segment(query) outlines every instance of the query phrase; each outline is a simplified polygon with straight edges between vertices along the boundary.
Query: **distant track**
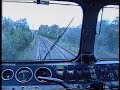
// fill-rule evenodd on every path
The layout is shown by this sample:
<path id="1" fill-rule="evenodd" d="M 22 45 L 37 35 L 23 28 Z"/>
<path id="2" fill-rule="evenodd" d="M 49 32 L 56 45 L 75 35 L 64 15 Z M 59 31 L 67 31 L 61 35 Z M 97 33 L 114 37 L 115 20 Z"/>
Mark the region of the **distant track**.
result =
<path id="1" fill-rule="evenodd" d="M 63 49 L 72 55 L 76 57 L 76 55 L 64 48 L 58 44 L 55 45 Z M 51 43 L 53 44 L 53 42 L 47 39 L 45 40 L 47 40 Z"/>
<path id="2" fill-rule="evenodd" d="M 49 49 L 47 45 L 46 44 L 42 38 L 41 40 L 44 44 L 48 52 Z M 52 60 L 53 58 L 50 52 L 49 54 L 51 58 Z"/>
<path id="3" fill-rule="evenodd" d="M 49 61 L 54 59 L 59 60 L 63 59 L 66 60 L 70 60 L 76 57 L 75 56 L 75 55 L 69 51 L 62 47 L 58 45 L 55 45 L 55 46 L 50 52 L 47 56 L 45 60 L 45 61 L 48 60 L 49 60 Z M 37 35 L 38 40 L 37 41 L 37 45 L 38 43 L 37 47 L 38 45 L 37 50 L 36 59 L 38 59 L 42 61 L 46 54 L 52 45 L 54 43 L 49 40 L 49 39 L 42 36 Z"/>
<path id="4" fill-rule="evenodd" d="M 36 57 L 36 59 L 37 59 L 41 60 L 41 56 L 40 47 L 40 43 L 39 41 L 37 46 L 38 46 Z"/>
<path id="5" fill-rule="evenodd" d="M 60 52 L 59 51 L 59 50 L 55 48 L 52 48 L 54 49 L 50 51 L 50 55 L 51 53 L 53 57 L 55 59 L 68 59 Z M 43 40 L 46 44 L 49 49 L 52 45 L 52 43 L 50 43 L 43 39 Z"/>

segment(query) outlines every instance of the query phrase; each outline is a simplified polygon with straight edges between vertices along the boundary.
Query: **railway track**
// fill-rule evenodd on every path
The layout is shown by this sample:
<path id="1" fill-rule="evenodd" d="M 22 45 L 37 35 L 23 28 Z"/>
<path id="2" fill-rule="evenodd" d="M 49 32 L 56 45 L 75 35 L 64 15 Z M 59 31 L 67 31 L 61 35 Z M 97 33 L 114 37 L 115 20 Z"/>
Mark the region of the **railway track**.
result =
<path id="1" fill-rule="evenodd" d="M 39 60 L 43 60 L 43 59 L 45 56 L 48 50 L 48 47 L 47 47 L 45 42 L 42 40 L 40 39 L 42 38 L 38 38 L 38 39 L 37 43 L 38 41 L 37 50 L 36 59 Z M 45 58 L 48 59 L 53 59 L 51 55 L 52 54 L 47 54 L 49 55 Z"/>
<path id="2" fill-rule="evenodd" d="M 49 61 L 54 59 L 59 60 L 63 60 L 61 59 L 65 60 L 68 59 L 66 60 L 70 60 L 76 57 L 75 56 L 74 54 L 73 54 L 69 51 L 62 47 L 58 45 L 55 45 L 55 46 L 50 52 L 47 56 L 45 60 L 45 61 L 48 60 L 49 60 Z M 52 42 L 48 39 L 42 36 L 37 36 L 38 38 L 38 45 L 36 59 L 43 60 L 43 59 L 50 48 L 52 46 L 53 42 Z"/>

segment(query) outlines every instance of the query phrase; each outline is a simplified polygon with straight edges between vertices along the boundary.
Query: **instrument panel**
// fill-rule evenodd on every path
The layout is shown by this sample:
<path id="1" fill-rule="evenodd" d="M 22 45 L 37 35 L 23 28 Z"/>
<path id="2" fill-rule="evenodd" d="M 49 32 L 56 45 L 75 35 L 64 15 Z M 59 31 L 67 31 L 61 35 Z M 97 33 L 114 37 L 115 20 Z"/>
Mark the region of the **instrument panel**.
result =
<path id="1" fill-rule="evenodd" d="M 60 79 L 69 84 L 86 84 L 98 82 L 107 82 L 118 81 L 119 79 L 119 73 L 118 69 L 119 67 L 119 63 L 116 61 L 101 61 L 93 64 L 77 63 L 63 63 L 41 64 L 26 64 L 28 63 L 22 64 L 5 64 L 5 63 L 1 66 L 3 66 L 2 71 L 2 86 L 26 86 L 30 85 L 34 86 L 41 85 L 56 85 L 55 83 L 51 82 L 49 82 L 42 80 L 39 79 L 39 76 L 44 77 L 49 77 L 56 78 Z"/>

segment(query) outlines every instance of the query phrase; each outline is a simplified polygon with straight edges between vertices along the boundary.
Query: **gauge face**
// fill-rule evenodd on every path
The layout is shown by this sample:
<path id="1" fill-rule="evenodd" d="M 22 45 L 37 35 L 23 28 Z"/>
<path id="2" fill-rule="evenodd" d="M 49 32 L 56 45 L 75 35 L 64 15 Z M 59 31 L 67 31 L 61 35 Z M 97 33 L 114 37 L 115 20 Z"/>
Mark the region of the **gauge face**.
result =
<path id="1" fill-rule="evenodd" d="M 16 78 L 19 82 L 24 83 L 30 81 L 33 75 L 32 70 L 30 68 L 24 67 L 25 68 L 20 68 L 16 73 Z"/>
<path id="2" fill-rule="evenodd" d="M 38 81 L 41 81 L 41 80 L 38 78 L 40 75 L 41 77 L 52 77 L 52 73 L 51 73 L 51 70 L 45 67 L 41 67 L 41 68 L 39 68 L 36 70 L 36 72 L 35 72 L 35 77 Z M 42 81 L 43 81 L 43 80 Z"/>
<path id="3" fill-rule="evenodd" d="M 10 80 L 12 78 L 14 74 L 12 70 L 11 69 L 7 69 L 3 71 L 2 74 L 2 78 L 5 80 Z"/>

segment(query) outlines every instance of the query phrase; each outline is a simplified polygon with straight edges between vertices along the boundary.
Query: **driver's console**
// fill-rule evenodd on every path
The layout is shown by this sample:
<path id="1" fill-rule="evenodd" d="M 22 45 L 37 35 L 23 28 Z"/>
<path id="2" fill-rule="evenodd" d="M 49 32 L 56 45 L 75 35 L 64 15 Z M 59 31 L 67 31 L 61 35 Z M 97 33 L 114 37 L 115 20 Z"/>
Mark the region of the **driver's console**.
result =
<path id="1" fill-rule="evenodd" d="M 118 88 L 119 84 L 119 73 L 118 69 L 119 65 L 119 61 L 99 61 L 97 62 L 92 64 L 78 63 L 67 63 L 69 62 L 61 63 L 56 63 L 42 64 L 32 63 L 32 66 L 31 63 L 22 63 L 24 64 L 16 63 L 17 64 L 11 63 L 13 64 L 3 63 L 2 66 L 2 87 L 5 88 L 11 87 L 11 89 L 16 88 L 25 88 L 28 86 L 32 88 L 49 88 L 51 87 L 56 88 L 60 87 L 61 89 L 61 86 L 54 82 L 43 80 L 38 77 L 46 77 L 55 79 L 62 80 L 73 88 L 87 88 Z M 50 86 L 45 86 L 48 85 Z"/>

